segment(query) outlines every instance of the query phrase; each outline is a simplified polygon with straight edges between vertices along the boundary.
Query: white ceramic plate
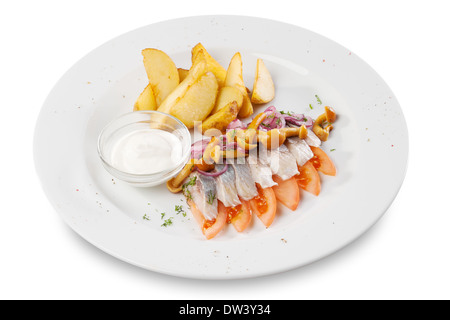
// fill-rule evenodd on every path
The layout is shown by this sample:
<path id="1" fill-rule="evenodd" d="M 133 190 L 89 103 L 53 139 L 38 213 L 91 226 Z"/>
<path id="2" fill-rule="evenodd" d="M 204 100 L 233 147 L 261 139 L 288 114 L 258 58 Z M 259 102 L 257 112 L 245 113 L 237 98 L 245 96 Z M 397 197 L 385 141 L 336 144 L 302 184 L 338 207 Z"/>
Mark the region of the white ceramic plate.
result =
<path id="1" fill-rule="evenodd" d="M 328 39 L 293 25 L 257 18 L 234 16 L 204 16 L 185 18 L 154 24 L 125 34 L 97 48 L 74 65 L 54 87 L 43 107 L 37 123 L 34 146 L 36 168 L 48 198 L 67 224 L 90 243 L 118 258 L 148 270 L 185 277 L 209 279 L 246 278 L 276 273 L 305 265 L 331 254 L 353 241 L 370 228 L 385 212 L 397 194 L 405 175 L 408 150 L 407 130 L 400 106 L 389 88 L 377 73 L 351 51 Z M 252 89 L 256 58 L 263 58 L 276 83 L 276 98 L 271 104 L 282 110 L 291 110 L 315 117 L 322 112 L 325 105 L 331 105 L 340 116 L 329 139 L 322 147 L 335 162 L 338 172 L 336 177 L 322 176 L 322 192 L 318 198 L 304 192 L 300 207 L 295 213 L 279 206 L 279 213 L 271 228 L 265 229 L 257 218 L 246 231 L 239 234 L 230 226 L 213 240 L 205 241 L 193 218 L 175 214 L 175 205 L 186 206 L 182 196 L 169 193 L 164 186 L 144 189 L 133 188 L 115 179 L 104 170 L 96 150 L 97 137 L 104 126 L 114 118 L 131 110 L 136 99 L 147 83 L 140 50 L 149 47 L 159 48 L 170 55 L 178 67 L 190 68 L 190 49 L 200 41 L 225 68 L 236 51 L 242 53 L 246 85 Z M 165 213 L 165 218 L 173 217 L 173 225 L 162 227 L 161 213 Z M 261 112 L 267 106 L 261 106 L 255 112 Z M 323 106 L 317 102 L 316 95 L 321 99 Z"/>

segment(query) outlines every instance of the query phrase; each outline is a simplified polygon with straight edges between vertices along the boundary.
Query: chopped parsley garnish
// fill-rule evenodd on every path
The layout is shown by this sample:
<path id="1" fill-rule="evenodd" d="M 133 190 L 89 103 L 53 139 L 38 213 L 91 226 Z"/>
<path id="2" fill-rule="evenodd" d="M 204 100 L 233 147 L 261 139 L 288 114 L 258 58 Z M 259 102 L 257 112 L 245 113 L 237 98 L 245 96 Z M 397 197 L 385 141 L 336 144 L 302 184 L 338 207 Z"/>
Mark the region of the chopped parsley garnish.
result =
<path id="1" fill-rule="evenodd" d="M 183 194 L 185 195 L 187 199 L 191 200 L 192 198 L 192 196 L 189 190 L 187 190 L 187 187 L 190 186 L 194 186 L 196 183 L 197 177 L 195 176 L 193 177 L 191 177 L 189 181 L 185 183 L 182 187 Z"/>
<path id="2" fill-rule="evenodd" d="M 321 106 L 322 102 L 318 95 L 316 94 L 315 96 L 317 100 L 317 101 Z"/>
<path id="3" fill-rule="evenodd" d="M 313 108 L 312 104 L 309 104 L 310 109 L 312 110 Z"/>
<path id="4" fill-rule="evenodd" d="M 295 112 L 289 111 L 285 112 L 287 111 L 280 111 L 281 114 L 285 115 L 292 116 L 292 114 Z"/>
<path id="5" fill-rule="evenodd" d="M 183 187 L 192 186 L 196 184 L 197 176 L 193 176 L 195 177 L 191 177 L 189 181 L 183 185 Z"/>
<path id="6" fill-rule="evenodd" d="M 161 220 L 165 217 L 165 213 L 161 213 Z"/>
<path id="7" fill-rule="evenodd" d="M 208 197 L 207 202 L 208 204 L 213 205 L 214 201 L 216 197 L 215 193 L 212 192 L 214 191 L 209 191 L 208 195 L 206 196 Z"/>
<path id="8" fill-rule="evenodd" d="M 167 227 L 173 224 L 172 220 L 173 218 L 174 217 L 170 217 L 169 219 L 164 220 L 164 223 L 160 226 L 163 227 Z"/>
<path id="9" fill-rule="evenodd" d="M 337 149 L 331 149 L 330 152 L 332 152 L 336 150 Z"/>
<path id="10" fill-rule="evenodd" d="M 143 217 L 143 221 L 144 220 L 150 221 L 149 215 L 148 217 L 146 213 Z"/>
<path id="11" fill-rule="evenodd" d="M 192 195 L 189 190 L 185 189 L 184 188 L 183 193 L 187 199 L 188 200 L 192 200 Z"/>
<path id="12" fill-rule="evenodd" d="M 180 214 L 184 215 L 182 216 L 185 217 L 186 217 L 186 213 L 183 208 L 182 205 L 175 205 L 175 211 L 177 215 Z"/>

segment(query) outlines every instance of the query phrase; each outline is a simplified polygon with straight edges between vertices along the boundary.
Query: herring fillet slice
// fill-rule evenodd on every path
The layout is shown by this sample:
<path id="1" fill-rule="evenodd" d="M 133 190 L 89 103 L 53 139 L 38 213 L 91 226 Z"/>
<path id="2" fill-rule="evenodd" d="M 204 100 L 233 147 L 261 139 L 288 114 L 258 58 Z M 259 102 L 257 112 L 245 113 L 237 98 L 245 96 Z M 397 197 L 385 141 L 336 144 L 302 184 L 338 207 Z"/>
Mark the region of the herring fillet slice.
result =
<path id="1" fill-rule="evenodd" d="M 314 155 L 311 149 L 305 140 L 301 139 L 298 137 L 291 137 L 286 140 L 286 145 L 288 149 L 295 158 L 299 167 L 303 166 L 307 161 L 311 159 Z"/>
<path id="2" fill-rule="evenodd" d="M 282 144 L 279 148 L 270 150 L 268 150 L 268 159 L 270 163 L 270 167 L 272 171 L 272 173 L 278 175 L 283 181 L 291 178 L 294 176 L 299 174 L 296 158 L 291 154 L 286 145 Z"/>
<path id="3" fill-rule="evenodd" d="M 188 184 L 186 188 L 185 195 L 192 199 L 199 211 L 201 211 L 204 216 L 206 220 L 213 220 L 217 218 L 218 212 L 218 204 L 217 197 L 216 182 L 214 178 L 202 175 L 196 172 L 194 172 L 189 176 L 188 181 L 192 181 L 192 179 L 195 179 L 195 184 L 192 185 Z"/>
<path id="4" fill-rule="evenodd" d="M 232 166 L 229 164 L 227 169 L 224 173 L 217 177 L 215 179 L 217 190 L 217 198 L 223 203 L 225 207 L 233 207 L 241 204 L 236 187 L 235 179 L 235 172 Z M 225 165 L 219 164 L 218 163 L 215 168 L 216 171 L 221 171 Z"/>
<path id="5" fill-rule="evenodd" d="M 309 146 L 320 147 L 321 145 L 321 141 L 315 134 L 312 130 L 308 129 L 308 133 L 306 139 L 305 137 L 305 141 Z"/>
<path id="6" fill-rule="evenodd" d="M 256 154 L 251 152 L 248 157 L 248 161 L 251 173 L 252 176 L 255 182 L 259 184 L 263 189 L 277 185 L 277 183 L 273 181 L 272 175 L 272 171 L 269 165 L 262 162 L 260 158 Z"/>
<path id="7" fill-rule="evenodd" d="M 258 195 L 258 193 L 251 171 L 250 166 L 247 161 L 242 164 L 231 164 L 235 172 L 236 180 L 236 188 L 239 196 L 243 199 L 247 201 L 252 199 Z"/>

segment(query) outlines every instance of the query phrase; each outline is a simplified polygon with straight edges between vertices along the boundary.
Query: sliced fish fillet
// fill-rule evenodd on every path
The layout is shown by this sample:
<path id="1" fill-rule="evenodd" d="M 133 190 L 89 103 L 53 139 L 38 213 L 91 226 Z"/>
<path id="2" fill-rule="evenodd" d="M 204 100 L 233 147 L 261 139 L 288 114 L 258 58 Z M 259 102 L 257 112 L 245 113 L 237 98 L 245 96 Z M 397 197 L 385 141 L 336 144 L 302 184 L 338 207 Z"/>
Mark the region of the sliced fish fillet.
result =
<path id="1" fill-rule="evenodd" d="M 194 202 L 198 210 L 202 212 L 206 220 L 213 220 L 217 218 L 218 212 L 218 206 L 217 195 L 216 182 L 214 178 L 202 175 L 196 172 L 194 172 L 188 177 L 186 186 L 184 189 L 184 193 L 186 197 Z"/>
<path id="2" fill-rule="evenodd" d="M 236 182 L 236 188 L 239 196 L 243 199 L 247 201 L 252 199 L 258 195 L 258 193 L 254 179 L 252 175 L 249 163 L 247 161 L 243 164 L 231 164 L 235 172 Z"/>
<path id="3" fill-rule="evenodd" d="M 314 155 L 311 149 L 305 140 L 301 139 L 298 137 L 292 137 L 287 139 L 285 143 L 287 147 L 290 152 L 294 157 L 296 160 L 298 166 L 303 166 L 307 161 L 311 159 Z"/>
<path id="4" fill-rule="evenodd" d="M 225 207 L 233 207 L 242 203 L 239 199 L 235 181 L 236 181 L 235 172 L 232 166 L 228 165 L 226 172 L 215 178 L 217 186 L 217 198 L 223 203 Z M 221 171 L 225 165 L 219 164 L 218 163 L 215 168 L 216 171 Z"/>
<path id="5" fill-rule="evenodd" d="M 305 137 L 305 141 L 308 145 L 316 147 L 320 147 L 321 145 L 321 141 L 315 134 L 312 130 L 308 129 L 308 133 L 306 139 Z"/>
<path id="6" fill-rule="evenodd" d="M 282 180 L 286 180 L 291 178 L 299 173 L 296 159 L 290 152 L 284 143 L 283 145 L 276 149 L 268 150 L 268 158 L 273 175 L 274 174 L 278 175 Z"/>
<path id="7" fill-rule="evenodd" d="M 249 166 L 250 168 L 251 174 L 255 182 L 259 184 L 263 189 L 277 185 L 277 183 L 273 181 L 272 175 L 272 171 L 268 162 L 266 164 L 262 161 L 260 156 L 259 158 L 256 153 L 250 153 L 248 159 Z"/>

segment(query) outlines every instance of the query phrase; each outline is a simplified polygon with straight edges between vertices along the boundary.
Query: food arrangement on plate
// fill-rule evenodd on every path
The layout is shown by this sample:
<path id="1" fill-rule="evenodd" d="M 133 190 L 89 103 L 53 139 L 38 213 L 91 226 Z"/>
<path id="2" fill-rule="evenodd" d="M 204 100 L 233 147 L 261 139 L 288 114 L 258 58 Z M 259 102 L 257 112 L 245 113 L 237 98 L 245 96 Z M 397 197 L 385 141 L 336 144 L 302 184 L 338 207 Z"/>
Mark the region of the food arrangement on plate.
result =
<path id="1" fill-rule="evenodd" d="M 327 140 L 338 115 L 331 107 L 326 106 L 323 114 L 314 119 L 306 115 L 280 110 L 271 105 L 250 119 L 254 112 L 254 106 L 268 103 L 275 98 L 275 86 L 270 73 L 262 59 L 257 59 L 256 71 L 252 92 L 244 85 L 242 59 L 239 51 L 233 56 L 227 69 L 223 68 L 207 51 L 200 42 L 192 50 L 192 65 L 189 70 L 178 68 L 167 54 L 157 49 L 144 49 L 142 53 L 149 83 L 138 98 L 134 106 L 135 111 L 152 110 L 168 114 L 180 120 L 187 128 L 197 130 L 201 133 L 202 138 L 192 144 L 191 158 L 180 172 L 165 183 L 169 191 L 184 195 L 192 213 L 206 239 L 214 238 L 227 224 L 232 224 L 238 232 L 244 231 L 249 225 L 254 215 L 268 228 L 276 217 L 278 201 L 294 212 L 299 205 L 302 189 L 318 197 L 321 189 L 320 173 L 332 176 L 336 175 L 336 169 L 330 158 L 320 147 L 322 142 Z"/>
<path id="2" fill-rule="evenodd" d="M 128 263 L 159 273 L 199 279 L 239 279 L 264 276 L 297 268 L 326 257 L 357 239 L 381 218 L 398 193 L 406 173 L 408 153 L 408 131 L 401 107 L 387 83 L 360 57 L 332 40 L 294 25 L 259 18 L 232 16 L 202 16 L 178 19 L 150 25 L 117 37 L 95 49 L 69 69 L 55 86 L 44 103 L 36 125 L 34 143 L 35 166 L 46 195 L 63 220 L 80 236 L 103 251 Z M 300 201 L 296 210 L 291 212 L 275 195 L 277 213 L 267 230 L 250 205 L 251 223 L 244 219 L 234 219 L 232 206 L 230 220 L 212 240 L 205 240 L 215 234 L 211 228 L 201 231 L 214 221 L 207 222 L 201 204 L 194 204 L 201 213 L 200 229 L 186 203 L 186 196 L 197 200 L 195 191 L 204 173 L 214 174 L 225 166 L 240 170 L 244 158 L 252 170 L 251 162 L 255 157 L 264 163 L 272 150 L 264 146 L 266 132 L 277 129 L 281 132 L 292 129 L 304 134 L 301 124 L 318 136 L 322 148 L 334 161 L 338 171 L 336 177 L 326 176 L 314 167 L 318 162 L 311 159 L 297 171 L 306 176 L 317 177 L 308 186 L 318 197 L 299 187 Z M 189 88 L 196 87 L 203 100 L 207 87 L 200 90 L 193 81 L 186 87 L 183 81 L 193 71 L 190 51 L 200 38 L 211 56 L 224 67 L 220 75 L 216 71 L 217 91 L 213 109 L 202 111 L 205 120 L 232 101 L 241 106 L 237 116 L 226 126 L 240 124 L 235 133 L 217 130 L 215 135 L 201 134 L 197 125 L 190 129 L 172 114 L 194 94 Z M 169 75 L 179 79 L 166 90 L 157 83 L 169 69 L 162 67 L 148 81 L 140 52 L 149 46 L 168 52 L 176 64 Z M 218 79 L 226 79 L 230 60 L 240 50 L 244 71 L 244 85 L 254 113 L 246 118 L 239 116 L 245 95 L 235 86 L 224 87 Z M 273 80 L 276 98 L 265 104 L 250 101 L 261 82 L 253 83 L 258 57 L 262 59 Z M 213 137 L 219 141 L 226 137 L 233 141 L 220 150 L 211 144 L 210 156 L 214 169 L 196 166 L 183 181 L 174 182 L 192 158 L 192 144 L 204 154 Z M 284 128 L 275 128 L 279 117 L 266 128 L 262 125 L 253 134 L 249 127 L 254 119 L 273 105 L 286 122 Z M 333 131 L 325 130 L 329 123 L 323 114 L 325 105 L 335 107 L 338 114 Z M 175 90 L 180 94 L 171 101 L 176 108 L 165 113 L 155 111 Z M 246 177 L 240 181 L 235 180 L 236 191 L 244 208 L 253 201 L 242 198 L 246 191 L 238 182 L 248 182 Z M 203 186 L 202 193 L 212 201 L 217 200 L 217 216 L 225 204 Z M 312 122 L 299 121 L 297 125 L 287 120 L 296 113 L 312 116 Z M 242 157 L 222 158 L 245 150 L 246 145 L 258 145 Z M 213 177 L 216 193 L 227 176 Z M 278 183 L 278 177 L 272 173 L 271 162 L 265 178 Z M 178 187 L 182 190 L 174 194 L 166 188 L 167 180 Z M 249 190 L 259 181 L 264 177 L 252 175 Z M 197 78 L 212 71 L 210 62 Z M 204 105 L 198 98 L 190 113 Z M 264 124 L 268 124 L 272 113 L 270 108 Z M 221 118 L 219 122 L 222 126 L 230 120 Z M 259 94 L 262 100 L 269 100 L 270 96 Z M 244 174 L 234 172 L 236 180 Z M 332 123 L 332 112 L 327 116 Z M 285 140 L 298 140 L 291 136 Z"/>

